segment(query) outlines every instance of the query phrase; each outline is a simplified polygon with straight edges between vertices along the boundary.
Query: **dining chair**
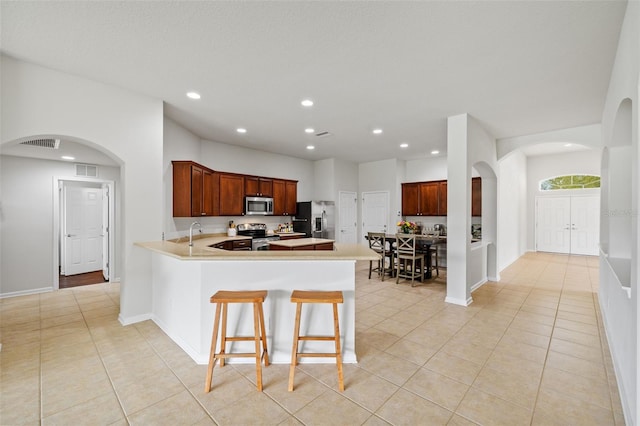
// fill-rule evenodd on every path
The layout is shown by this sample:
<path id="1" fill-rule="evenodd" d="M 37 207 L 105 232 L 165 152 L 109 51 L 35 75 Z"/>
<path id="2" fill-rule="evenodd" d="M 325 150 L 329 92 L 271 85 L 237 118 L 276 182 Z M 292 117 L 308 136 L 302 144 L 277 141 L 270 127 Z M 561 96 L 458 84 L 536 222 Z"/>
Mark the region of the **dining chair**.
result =
<path id="1" fill-rule="evenodd" d="M 396 235 L 396 241 L 397 245 L 396 250 L 397 265 L 396 278 L 396 283 L 399 283 L 399 278 L 411 279 L 411 285 L 414 286 L 415 278 L 418 278 L 421 283 L 423 280 L 423 270 L 425 267 L 425 258 L 424 254 L 416 252 L 416 234 L 408 234 L 400 233 Z"/>
<path id="2" fill-rule="evenodd" d="M 430 256 L 429 260 L 433 271 L 434 268 L 438 277 L 439 275 L 439 269 L 438 248 L 438 244 L 437 240 L 440 236 L 440 231 L 435 230 L 431 229 L 426 229 L 422 234 L 434 238 L 434 242 L 429 249 L 428 256 Z"/>
<path id="3" fill-rule="evenodd" d="M 368 232 L 367 237 L 369 244 L 369 248 L 377 253 L 381 256 L 378 260 L 378 264 L 376 268 L 373 268 L 373 261 L 370 261 L 369 270 L 369 279 L 371 279 L 371 275 L 373 271 L 377 271 L 379 276 L 381 276 L 381 280 L 384 281 L 385 274 L 386 270 L 386 258 L 389 257 L 390 259 L 390 263 L 392 266 L 392 261 L 390 255 L 390 251 L 386 247 L 387 243 L 386 239 L 386 235 L 383 233 L 372 232 Z"/>

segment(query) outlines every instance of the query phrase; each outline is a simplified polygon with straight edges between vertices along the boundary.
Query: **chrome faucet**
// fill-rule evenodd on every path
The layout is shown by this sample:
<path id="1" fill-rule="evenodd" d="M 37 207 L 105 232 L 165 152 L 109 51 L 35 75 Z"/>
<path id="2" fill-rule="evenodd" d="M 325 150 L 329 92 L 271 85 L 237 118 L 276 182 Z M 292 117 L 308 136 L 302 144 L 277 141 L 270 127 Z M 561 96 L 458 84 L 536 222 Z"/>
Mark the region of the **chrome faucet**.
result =
<path id="1" fill-rule="evenodd" d="M 190 225 L 189 234 L 189 246 L 192 247 L 193 245 L 193 229 L 196 225 L 197 226 L 200 228 L 200 232 L 202 232 L 202 228 L 200 223 L 196 221 Z"/>

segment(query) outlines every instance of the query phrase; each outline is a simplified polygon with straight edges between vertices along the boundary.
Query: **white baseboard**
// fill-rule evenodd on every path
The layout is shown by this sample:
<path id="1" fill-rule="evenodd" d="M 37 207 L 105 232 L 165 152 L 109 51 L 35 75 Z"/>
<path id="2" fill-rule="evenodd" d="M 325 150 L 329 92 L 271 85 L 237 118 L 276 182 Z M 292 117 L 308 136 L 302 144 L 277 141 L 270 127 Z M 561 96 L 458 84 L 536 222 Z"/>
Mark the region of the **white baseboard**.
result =
<path id="1" fill-rule="evenodd" d="M 473 301 L 473 300 L 470 296 L 467 300 L 463 299 L 453 298 L 448 296 L 445 298 L 445 302 L 462 306 L 469 306 Z"/>
<path id="2" fill-rule="evenodd" d="M 471 286 L 470 291 L 471 292 L 475 291 L 487 282 L 489 281 L 487 279 L 483 279 Z"/>
<path id="3" fill-rule="evenodd" d="M 151 314 L 143 314 L 131 317 L 123 317 L 121 313 L 120 313 L 118 317 L 118 321 L 124 326 L 144 321 L 151 319 Z"/>
<path id="4" fill-rule="evenodd" d="M 0 293 L 0 299 L 14 297 L 29 295 L 36 294 L 51 292 L 54 290 L 53 287 L 43 287 L 45 288 L 32 289 L 6 293 Z"/>

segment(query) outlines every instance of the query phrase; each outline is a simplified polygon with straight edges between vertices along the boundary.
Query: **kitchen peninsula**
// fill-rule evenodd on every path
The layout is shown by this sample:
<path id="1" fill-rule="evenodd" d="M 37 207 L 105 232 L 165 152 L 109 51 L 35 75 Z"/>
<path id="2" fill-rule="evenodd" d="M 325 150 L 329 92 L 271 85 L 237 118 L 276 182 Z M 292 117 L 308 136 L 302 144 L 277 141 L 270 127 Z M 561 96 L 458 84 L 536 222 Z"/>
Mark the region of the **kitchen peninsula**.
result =
<path id="1" fill-rule="evenodd" d="M 149 317 L 173 340 L 200 365 L 208 362 L 215 307 L 208 299 L 218 290 L 268 290 L 268 296 L 264 303 L 265 320 L 270 359 L 274 363 L 289 363 L 293 341 L 293 321 L 295 317 L 295 304 L 290 303 L 290 294 L 295 289 L 306 290 L 343 291 L 344 303 L 339 306 L 340 328 L 344 363 L 357 363 L 355 348 L 355 260 L 378 260 L 378 255 L 364 245 L 335 244 L 333 250 L 229 251 L 212 247 L 230 238 L 223 235 L 213 235 L 194 240 L 191 248 L 186 240 L 135 243 L 149 253 L 152 282 L 152 305 Z M 314 306 L 313 321 L 302 320 L 301 329 L 307 334 L 331 334 L 333 323 L 332 310 Z M 246 306 L 229 306 L 229 324 L 239 336 L 253 334 L 253 319 Z M 250 351 L 251 342 L 234 342 L 231 352 Z M 308 350 L 324 352 L 326 342 L 304 342 Z M 335 362 L 334 358 L 306 358 L 306 362 Z M 236 358 L 230 362 L 254 362 L 247 358 Z"/>

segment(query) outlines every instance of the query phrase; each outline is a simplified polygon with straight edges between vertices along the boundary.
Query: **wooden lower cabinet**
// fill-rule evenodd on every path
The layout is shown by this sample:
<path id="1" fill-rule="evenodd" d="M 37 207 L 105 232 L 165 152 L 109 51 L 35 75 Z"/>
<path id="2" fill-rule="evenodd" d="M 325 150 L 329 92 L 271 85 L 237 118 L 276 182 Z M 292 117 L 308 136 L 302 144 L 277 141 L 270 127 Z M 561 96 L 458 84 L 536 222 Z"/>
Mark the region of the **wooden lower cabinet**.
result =
<path id="1" fill-rule="evenodd" d="M 305 251 L 328 250 L 334 250 L 334 242 L 326 242 L 328 243 L 309 244 L 287 247 L 289 246 L 283 246 L 275 244 L 271 244 L 269 248 L 270 250 L 289 251 Z"/>
<path id="2" fill-rule="evenodd" d="M 334 243 L 330 242 L 328 243 L 316 244 L 315 246 L 315 250 L 333 250 L 334 248 Z"/>

